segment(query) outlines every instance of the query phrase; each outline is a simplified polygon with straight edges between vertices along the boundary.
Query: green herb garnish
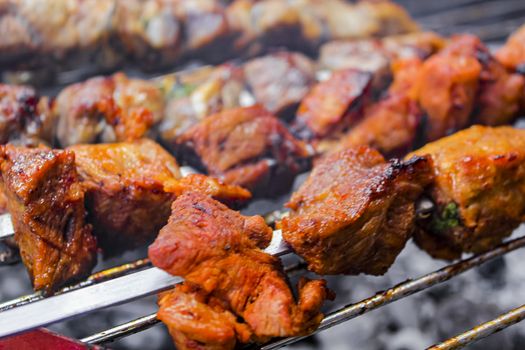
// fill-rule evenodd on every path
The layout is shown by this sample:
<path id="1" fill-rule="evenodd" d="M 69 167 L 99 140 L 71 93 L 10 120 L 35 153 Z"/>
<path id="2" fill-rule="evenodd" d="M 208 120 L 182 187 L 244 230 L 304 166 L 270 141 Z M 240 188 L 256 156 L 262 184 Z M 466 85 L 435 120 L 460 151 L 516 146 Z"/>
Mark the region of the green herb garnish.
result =
<path id="1" fill-rule="evenodd" d="M 434 215 L 432 219 L 431 226 L 432 231 L 439 233 L 443 233 L 460 225 L 460 220 L 459 209 L 456 203 L 451 203 L 447 204 L 439 215 Z"/>

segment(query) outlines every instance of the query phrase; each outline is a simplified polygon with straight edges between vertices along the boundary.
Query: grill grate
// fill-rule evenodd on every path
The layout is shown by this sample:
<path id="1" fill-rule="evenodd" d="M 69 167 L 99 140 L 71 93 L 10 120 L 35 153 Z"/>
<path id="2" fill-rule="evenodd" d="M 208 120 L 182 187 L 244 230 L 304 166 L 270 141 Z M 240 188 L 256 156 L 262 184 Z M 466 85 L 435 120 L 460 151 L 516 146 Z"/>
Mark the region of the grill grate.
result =
<path id="1" fill-rule="evenodd" d="M 460 32 L 470 32 L 491 43 L 498 44 L 512 31 L 525 22 L 525 0 L 515 0 L 484 1 L 476 0 L 444 0 L 433 2 L 414 0 L 400 1 L 415 16 L 425 29 L 435 30 L 445 35 Z M 488 252 L 452 264 L 413 280 L 409 280 L 356 303 L 347 305 L 327 315 L 316 332 L 320 332 L 376 309 L 437 285 L 484 263 L 525 246 L 525 236 L 508 242 Z M 496 318 L 434 346 L 430 349 L 454 349 L 462 347 L 525 319 L 525 304 Z M 93 344 L 104 344 L 147 329 L 159 323 L 154 314 L 148 315 L 81 339 L 82 342 Z M 133 274 L 152 266 L 147 258 L 96 273 L 85 281 L 61 290 L 58 294 L 67 293 L 89 287 L 115 278 Z M 0 304 L 0 312 L 43 300 L 44 296 L 40 293 L 35 293 Z M 274 341 L 261 347 L 265 350 L 276 349 L 297 342 L 305 337 L 293 337 Z M 292 264 L 286 270 L 289 275 L 304 271 L 304 264 Z"/>

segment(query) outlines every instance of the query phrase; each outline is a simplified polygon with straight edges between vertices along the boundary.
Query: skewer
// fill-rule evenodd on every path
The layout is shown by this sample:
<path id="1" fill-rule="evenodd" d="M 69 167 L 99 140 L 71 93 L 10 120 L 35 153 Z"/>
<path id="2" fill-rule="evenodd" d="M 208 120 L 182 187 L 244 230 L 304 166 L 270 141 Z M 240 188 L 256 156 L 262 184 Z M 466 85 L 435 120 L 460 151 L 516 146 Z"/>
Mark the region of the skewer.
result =
<path id="1" fill-rule="evenodd" d="M 315 333 L 325 330 L 366 313 L 446 281 L 483 263 L 525 246 L 525 237 L 521 237 L 503 244 L 492 250 L 458 262 L 420 277 L 414 280 L 410 279 L 375 295 L 344 307 L 326 316 Z M 154 313 L 81 339 L 82 342 L 93 344 L 101 344 L 111 342 L 149 328 L 159 323 Z M 262 346 L 261 350 L 277 349 L 291 344 L 309 336 L 280 339 Z M 525 305 L 521 311 L 525 318 Z"/>
<path id="2" fill-rule="evenodd" d="M 522 321 L 525 317 L 525 305 L 521 306 L 501 315 L 494 319 L 481 324 L 471 329 L 446 340 L 441 343 L 431 346 L 426 350 L 446 350 L 459 349 L 493 334 Z"/>
<path id="3" fill-rule="evenodd" d="M 170 275 L 166 272 L 154 267 L 150 267 L 134 273 L 125 275 L 85 287 L 81 287 L 70 292 L 39 299 L 34 302 L 30 300 L 23 304 L 15 304 L 2 312 L 1 316 L 3 325 L 0 330 L 0 337 L 8 336 L 80 316 L 97 310 L 131 301 L 170 289 L 175 285 L 183 281 L 180 277 Z M 278 257 L 290 253 L 290 250 L 283 240 L 280 230 L 275 230 L 270 245 L 263 251 L 267 253 Z M 27 315 L 33 315 L 29 319 Z"/>

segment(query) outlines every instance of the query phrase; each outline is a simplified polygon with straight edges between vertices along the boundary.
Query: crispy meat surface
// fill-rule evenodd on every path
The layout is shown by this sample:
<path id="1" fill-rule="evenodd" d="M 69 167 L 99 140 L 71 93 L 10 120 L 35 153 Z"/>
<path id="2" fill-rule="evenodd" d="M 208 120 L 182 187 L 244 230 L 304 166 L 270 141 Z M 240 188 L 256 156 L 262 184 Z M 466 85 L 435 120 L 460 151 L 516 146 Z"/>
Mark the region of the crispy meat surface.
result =
<path id="1" fill-rule="evenodd" d="M 143 139 L 132 142 L 92 145 L 78 145 L 68 148 L 76 153 L 76 165 L 86 191 L 86 206 L 89 214 L 88 218 L 93 225 L 99 244 L 107 257 L 123 251 L 151 243 L 161 229 L 167 222 L 170 212 L 170 207 L 175 197 L 189 191 L 194 191 L 206 194 L 231 206 L 240 205 L 251 197 L 250 192 L 237 186 L 225 185 L 219 180 L 196 174 L 182 178 L 175 158 L 155 142 L 148 139 Z"/>
<path id="2" fill-rule="evenodd" d="M 477 48 L 480 43 L 478 39 L 468 35 L 453 37 L 450 44 L 444 49 L 424 62 L 419 72 L 416 84 L 418 101 L 428 117 L 426 135 L 428 140 L 432 141 L 468 126 L 473 109 L 479 86 L 482 67 L 477 57 Z"/>
<path id="3" fill-rule="evenodd" d="M 85 223 L 84 193 L 75 166 L 75 154 L 69 151 L 51 150 L 44 148 L 29 148 L 8 145 L 0 147 L 1 171 L 0 184 L 7 197 L 7 206 L 15 228 L 15 239 L 19 247 L 22 259 L 29 272 L 34 288 L 49 293 L 70 282 L 87 277 L 96 263 L 96 240 L 92 234 L 90 225 Z"/>
<path id="4" fill-rule="evenodd" d="M 338 140 L 320 143 L 317 149 L 323 152 L 336 150 L 337 151 L 360 146 L 368 146 L 377 150 L 388 158 L 395 156 L 402 156 L 412 150 L 416 140 L 419 127 L 421 123 L 422 113 L 416 103 L 405 94 L 392 94 L 368 108 L 362 120 Z"/>
<path id="5" fill-rule="evenodd" d="M 167 221 L 174 195 L 164 190 L 164 186 L 180 177 L 179 168 L 174 158 L 158 144 L 147 139 L 131 142 L 91 145 L 78 145 L 68 148 L 76 154 L 76 165 L 86 191 L 86 205 L 89 215 L 89 221 L 93 224 L 94 232 L 105 255 L 110 255 L 129 249 L 151 243 L 160 229 Z"/>
<path id="6" fill-rule="evenodd" d="M 510 70 L 515 71 L 525 72 L 525 25 L 522 25 L 509 37 L 505 45 L 500 48 L 496 53 L 496 57 L 506 68 Z"/>
<path id="7" fill-rule="evenodd" d="M 25 86 L 20 86 L 0 84 L 0 144 L 4 144 L 8 142 L 26 145 L 36 145 L 42 143 L 51 143 L 53 139 L 54 125 L 54 118 L 50 112 L 49 103 L 47 98 L 40 98 L 33 88 Z"/>
<path id="8" fill-rule="evenodd" d="M 494 128 L 479 126 L 475 126 L 429 144 L 409 155 L 408 157 L 428 155 L 432 160 L 435 179 L 425 192 L 432 199 L 438 208 L 427 221 L 418 221 L 419 228 L 415 236 L 416 243 L 434 257 L 445 259 L 459 258 L 462 252 L 479 252 L 487 250 L 498 244 L 516 228 L 525 218 L 525 130 L 503 127 Z"/>
<path id="9" fill-rule="evenodd" d="M 180 156 L 184 161 L 204 170 L 211 175 L 223 179 L 225 183 L 238 185 L 247 188 L 256 196 L 271 196 L 288 190 L 295 175 L 305 167 L 309 153 L 304 143 L 294 138 L 284 125 L 274 116 L 260 106 L 253 106 L 230 109 L 208 117 L 177 138 L 176 143 Z"/>
<path id="10" fill-rule="evenodd" d="M 310 270 L 320 274 L 355 274 L 364 273 L 376 275 L 384 274 L 389 268 L 412 234 L 415 224 L 415 214 L 414 203 L 432 178 L 429 159 L 421 156 L 406 161 L 394 160 L 388 162 L 375 150 L 365 147 L 360 147 L 331 154 L 321 159 L 316 165 L 308 178 L 287 204 L 291 211 L 289 216 L 282 219 L 276 226 L 282 230 L 284 238 L 296 253 L 306 260 Z"/>
<path id="11" fill-rule="evenodd" d="M 511 123 L 518 115 L 522 101 L 525 101 L 525 77 L 519 74 L 508 72 L 504 66 L 492 56 L 488 49 L 481 45 L 481 49 L 478 49 L 477 56 L 482 64 L 483 69 L 480 76 L 480 84 L 477 101 L 474 112 L 473 121 L 480 124 L 490 126 L 496 126 Z"/>
<path id="12" fill-rule="evenodd" d="M 127 78 L 123 73 L 118 73 L 112 76 L 92 78 L 84 82 L 71 85 L 62 91 L 58 96 L 53 107 L 53 112 L 58 119 L 57 138 L 62 146 L 67 146 L 84 143 L 126 141 L 135 140 L 145 136 L 151 127 L 162 118 L 164 111 L 164 98 L 160 90 L 151 82 L 144 80 Z"/>
<path id="13" fill-rule="evenodd" d="M 329 79 L 315 85 L 302 101 L 298 109 L 296 119 L 292 127 L 294 131 L 304 139 L 316 139 L 326 137 L 342 131 L 355 124 L 362 116 L 363 107 L 369 99 L 371 82 L 372 78 L 370 73 L 352 69 L 344 70 L 333 72 Z"/>
<path id="14" fill-rule="evenodd" d="M 393 80 L 386 95 L 373 104 L 365 108 L 363 119 L 340 137 L 336 139 L 323 140 L 316 145 L 316 149 L 322 153 L 338 151 L 359 146 L 368 146 L 376 149 L 388 158 L 394 156 L 401 156 L 412 150 L 414 145 L 419 142 L 423 117 L 423 113 L 414 97 L 414 86 L 417 75 L 422 65 L 420 58 L 396 59 L 392 64 Z"/>
<path id="15" fill-rule="evenodd" d="M 251 341 L 262 342 L 270 338 L 305 334 L 315 329 L 323 316 L 319 310 L 329 293 L 323 281 L 302 281 L 299 286 L 299 299 L 295 300 L 279 259 L 262 252 L 260 248 L 267 246 L 271 238 L 272 231 L 260 216 L 245 217 L 205 195 L 194 193 L 187 193 L 177 198 L 172 207 L 172 214 L 167 225 L 162 229 L 154 244 L 149 247 L 149 256 L 154 265 L 176 275 L 184 277 L 184 285 L 161 296 L 158 317 L 166 323 L 179 349 L 233 349 L 237 342 L 244 343 Z"/>
<path id="16" fill-rule="evenodd" d="M 244 70 L 247 84 L 252 91 L 257 102 L 261 104 L 268 110 L 273 113 L 287 117 L 293 113 L 300 102 L 310 89 L 311 85 L 315 82 L 315 69 L 313 61 L 300 53 L 281 52 L 249 60 L 244 66 Z"/>

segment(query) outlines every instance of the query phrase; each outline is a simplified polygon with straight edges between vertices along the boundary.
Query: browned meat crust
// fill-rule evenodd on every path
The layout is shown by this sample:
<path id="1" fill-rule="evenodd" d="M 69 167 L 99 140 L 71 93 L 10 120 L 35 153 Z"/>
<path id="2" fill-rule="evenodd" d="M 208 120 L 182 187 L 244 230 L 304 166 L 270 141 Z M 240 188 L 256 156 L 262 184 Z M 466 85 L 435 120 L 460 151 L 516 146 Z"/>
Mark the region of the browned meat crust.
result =
<path id="1" fill-rule="evenodd" d="M 306 260 L 309 269 L 320 274 L 355 274 L 364 273 L 376 275 L 384 274 L 391 265 L 410 237 L 414 227 L 415 214 L 414 203 L 432 178 L 429 160 L 424 157 L 415 157 L 405 162 L 397 160 L 387 162 L 377 151 L 364 147 L 349 149 L 326 156 L 316 165 L 307 180 L 293 196 L 287 205 L 291 210 L 290 215 L 282 219 L 276 226 L 282 230 L 284 239 L 289 243 L 295 252 Z"/>
<path id="2" fill-rule="evenodd" d="M 32 149 L 8 145 L 0 147 L 1 171 L 0 185 L 7 196 L 7 204 L 15 229 L 15 238 L 20 250 L 22 259 L 29 272 L 35 290 L 42 290 L 48 294 L 63 285 L 88 276 L 96 261 L 96 241 L 91 232 L 91 227 L 85 223 L 84 194 L 75 167 L 75 155 L 69 151 L 50 150 L 43 148 Z"/>
<path id="3" fill-rule="evenodd" d="M 93 225 L 99 244 L 106 256 L 114 255 L 123 251 L 151 243 L 161 229 L 167 222 L 170 212 L 170 207 L 175 197 L 189 191 L 194 191 L 204 193 L 230 205 L 240 205 L 252 196 L 248 191 L 237 186 L 228 186 L 215 179 L 202 175 L 190 175 L 182 179 L 175 158 L 156 143 L 148 139 L 143 139 L 132 142 L 94 145 L 78 145 L 68 148 L 76 153 L 76 165 L 86 191 L 86 206 L 89 214 L 88 219 Z"/>
<path id="4" fill-rule="evenodd" d="M 68 148 L 76 154 L 76 165 L 86 191 L 86 205 L 89 215 L 89 221 L 93 224 L 94 232 L 105 255 L 116 254 L 125 250 L 151 243 L 167 220 L 174 195 L 164 190 L 164 186 L 180 177 L 179 169 L 175 159 L 160 146 L 151 140 L 144 139 L 133 142 L 95 145 L 79 145 Z"/>
<path id="5" fill-rule="evenodd" d="M 253 59 L 244 64 L 244 70 L 247 84 L 252 91 L 256 101 L 261 104 L 272 113 L 280 115 L 287 118 L 294 113 L 296 108 L 303 98 L 308 92 L 311 86 L 315 81 L 315 77 L 314 62 L 305 56 L 298 53 L 280 52 L 279 53 L 267 55 L 262 57 Z"/>
<path id="6" fill-rule="evenodd" d="M 419 229 L 415 235 L 416 243 L 436 258 L 451 259 L 460 257 L 462 252 L 479 252 L 487 250 L 498 244 L 516 228 L 525 218 L 525 131 L 508 127 L 493 128 L 478 126 L 473 127 L 429 144 L 407 157 L 427 155 L 432 158 L 435 180 L 425 193 L 434 201 L 439 209 L 426 221 L 418 221 Z"/>
<path id="7" fill-rule="evenodd" d="M 316 145 L 316 149 L 321 152 L 332 152 L 360 146 L 368 146 L 376 149 L 388 157 L 405 155 L 419 141 L 418 137 L 422 130 L 423 112 L 414 97 L 415 82 L 423 63 L 420 58 L 408 58 L 393 61 L 391 70 L 394 78 L 385 96 L 374 103 L 366 107 L 361 121 L 338 138 L 323 140 Z"/>
<path id="8" fill-rule="evenodd" d="M 302 101 L 297 112 L 297 115 L 292 128 L 296 134 L 300 135 L 304 139 L 314 139 L 323 138 L 344 131 L 349 127 L 353 126 L 362 116 L 363 107 L 367 103 L 370 96 L 370 90 L 372 75 L 367 72 L 351 69 L 335 71 L 328 79 L 315 85 Z"/>
<path id="9" fill-rule="evenodd" d="M 328 294 L 324 281 L 302 281 L 299 286 L 299 298 L 297 303 L 292 293 L 279 259 L 266 254 L 259 249 L 268 245 L 271 237 L 272 231 L 260 216 L 245 217 L 205 195 L 194 193 L 187 193 L 177 198 L 173 205 L 169 223 L 161 230 L 157 239 L 149 249 L 149 256 L 154 265 L 185 279 L 184 285 L 161 296 L 158 317 L 166 323 L 179 349 L 232 349 L 237 342 L 244 343 L 251 341 L 261 342 L 270 338 L 306 334 L 315 329 L 323 317 L 319 310 Z"/>
<path id="10" fill-rule="evenodd" d="M 505 45 L 500 48 L 496 53 L 496 58 L 508 69 L 512 71 L 519 71 L 525 74 L 525 25 L 523 25 L 515 31 L 508 39 Z"/>
<path id="11" fill-rule="evenodd" d="M 272 196 L 288 190 L 295 175 L 304 169 L 304 165 L 309 154 L 304 143 L 294 138 L 284 125 L 275 117 L 263 108 L 259 106 L 230 109 L 208 117 L 176 139 L 180 157 L 190 164 L 206 171 L 211 175 L 223 179 L 225 183 L 238 185 L 247 188 L 256 196 Z"/>
<path id="12" fill-rule="evenodd" d="M 146 80 L 132 79 L 127 78 L 122 72 L 109 77 L 96 77 L 83 82 L 71 85 L 62 91 L 58 96 L 53 107 L 53 112 L 58 120 L 57 137 L 63 147 L 83 143 L 130 141 L 144 137 L 152 126 L 162 118 L 164 113 L 164 97 L 161 92 L 153 83 Z"/>
<path id="13" fill-rule="evenodd" d="M 49 103 L 47 98 L 40 98 L 37 94 L 34 89 L 26 86 L 20 86 L 0 84 L 0 144 L 4 144 L 8 142 L 29 145 L 36 145 L 42 143 L 46 143 L 50 144 L 53 140 L 54 134 L 54 119 L 49 109 Z"/>
<path id="14" fill-rule="evenodd" d="M 428 116 L 426 135 L 428 140 L 432 141 L 468 126 L 474 106 L 475 99 L 477 95 L 482 67 L 476 56 L 476 48 L 478 44 L 473 37 L 465 35 L 453 38 L 451 44 L 439 53 L 431 57 L 423 63 L 416 84 L 418 101 Z"/>

